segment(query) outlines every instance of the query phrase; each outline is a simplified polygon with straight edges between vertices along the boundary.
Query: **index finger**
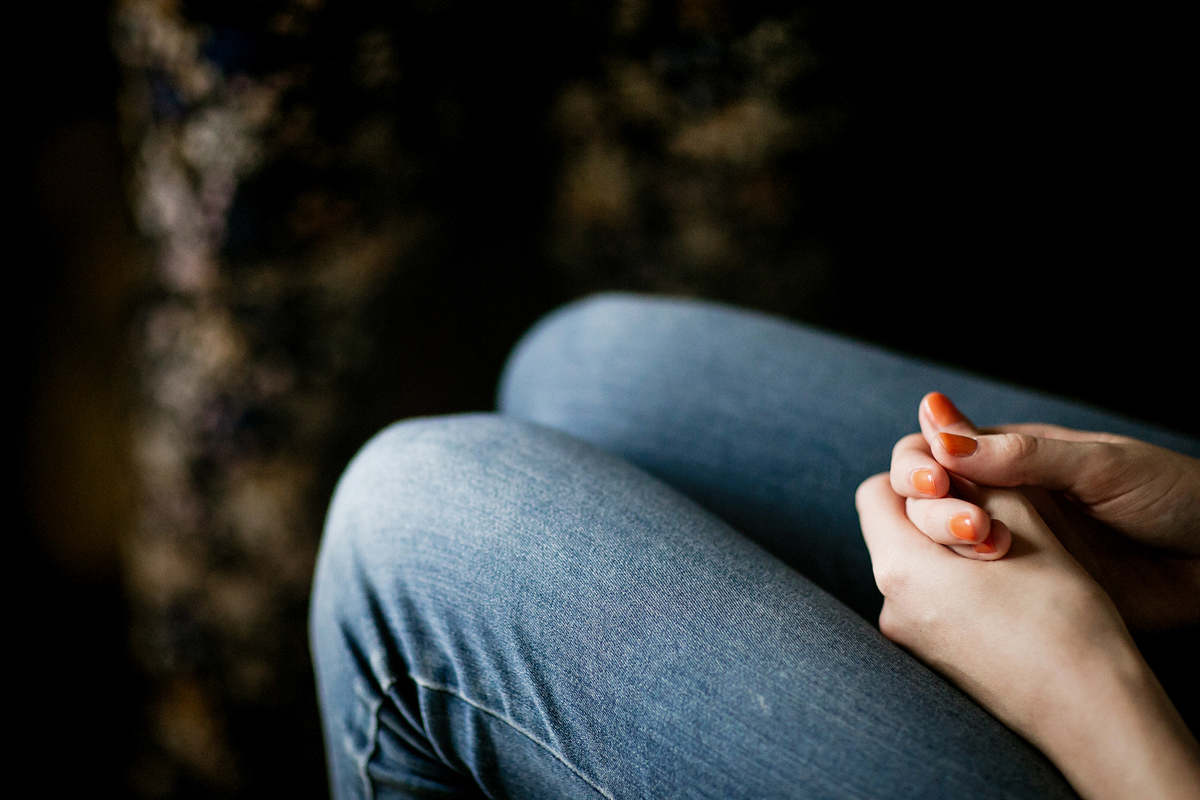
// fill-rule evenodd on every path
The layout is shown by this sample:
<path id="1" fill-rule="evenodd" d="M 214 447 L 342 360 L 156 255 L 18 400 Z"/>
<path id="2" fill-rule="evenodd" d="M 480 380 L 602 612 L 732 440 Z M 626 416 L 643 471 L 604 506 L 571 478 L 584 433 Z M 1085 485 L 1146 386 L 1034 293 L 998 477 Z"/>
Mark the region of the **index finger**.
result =
<path id="1" fill-rule="evenodd" d="M 894 446 L 889 474 L 891 487 L 895 493 L 903 497 L 920 498 L 936 498 L 946 496 L 950 489 L 950 478 L 944 467 L 937 462 L 923 434 L 915 433 L 904 437 Z"/>

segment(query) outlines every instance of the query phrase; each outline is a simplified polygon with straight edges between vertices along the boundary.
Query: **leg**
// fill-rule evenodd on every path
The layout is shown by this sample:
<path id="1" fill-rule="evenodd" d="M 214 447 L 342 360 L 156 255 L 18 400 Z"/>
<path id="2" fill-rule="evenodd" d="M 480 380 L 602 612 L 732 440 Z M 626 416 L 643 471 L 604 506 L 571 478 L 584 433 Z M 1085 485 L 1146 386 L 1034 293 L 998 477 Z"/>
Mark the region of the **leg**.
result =
<path id="1" fill-rule="evenodd" d="M 365 447 L 346 472 L 331 508 L 316 577 L 312 634 L 332 777 L 337 797 L 684 797 L 725 798 L 953 796 L 1071 797 L 1061 777 L 1037 752 L 813 584 L 681 494 L 624 461 L 593 446 L 539 426 L 498 416 L 413 421 L 390 428 Z"/>
<path id="2" fill-rule="evenodd" d="M 888 469 L 892 444 L 917 428 L 916 407 L 924 393 L 936 389 L 948 394 L 981 425 L 1021 421 L 1053 422 L 1077 428 L 1124 433 L 1196 456 L 1200 443 L 1081 405 L 920 362 L 774 318 L 709 303 L 609 294 L 571 305 L 548 317 L 518 346 L 506 369 L 499 397 L 501 412 L 559 429 L 618 454 L 695 499 L 870 620 L 876 619 L 882 601 L 875 587 L 853 504 L 854 489 L 868 475 Z"/>

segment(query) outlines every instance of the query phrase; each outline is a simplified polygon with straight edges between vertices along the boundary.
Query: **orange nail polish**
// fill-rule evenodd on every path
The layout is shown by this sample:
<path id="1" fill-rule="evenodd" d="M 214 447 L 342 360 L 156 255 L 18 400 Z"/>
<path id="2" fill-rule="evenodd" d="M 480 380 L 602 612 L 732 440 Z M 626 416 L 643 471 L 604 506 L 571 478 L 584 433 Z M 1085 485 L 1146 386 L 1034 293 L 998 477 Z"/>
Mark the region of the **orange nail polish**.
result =
<path id="1" fill-rule="evenodd" d="M 994 544 L 991 534 L 990 534 L 983 542 L 973 545 L 973 550 L 978 553 L 983 554 L 988 554 L 996 552 L 997 548 Z"/>
<path id="2" fill-rule="evenodd" d="M 957 538 L 963 540 L 973 540 L 976 535 L 974 526 L 969 513 L 962 513 L 953 515 L 949 518 L 948 525 L 951 534 Z"/>
<path id="3" fill-rule="evenodd" d="M 948 397 L 939 392 L 929 394 L 926 400 L 927 409 L 934 422 L 940 427 L 946 427 L 962 421 L 966 418 L 957 408 Z"/>
<path id="4" fill-rule="evenodd" d="M 974 438 L 943 432 L 937 434 L 939 440 L 943 448 L 952 456 L 967 456 L 976 452 L 978 445 L 978 441 Z"/>
<path id="5" fill-rule="evenodd" d="M 918 469 L 913 472 L 910 478 L 913 487 L 920 493 L 932 496 L 936 496 L 937 492 L 935 479 L 932 471 L 928 469 Z"/>

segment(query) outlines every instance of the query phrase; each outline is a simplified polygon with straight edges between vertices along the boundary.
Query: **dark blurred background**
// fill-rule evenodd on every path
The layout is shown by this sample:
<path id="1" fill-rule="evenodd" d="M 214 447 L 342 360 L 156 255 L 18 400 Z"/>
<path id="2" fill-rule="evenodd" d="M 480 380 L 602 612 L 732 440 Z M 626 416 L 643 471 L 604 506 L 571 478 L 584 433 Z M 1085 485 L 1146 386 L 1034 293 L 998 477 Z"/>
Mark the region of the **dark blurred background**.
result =
<path id="1" fill-rule="evenodd" d="M 17 317 L 18 454 L 12 617 L 27 771 L 49 780 L 51 795 L 101 791 L 138 797 L 323 796 L 326 788 L 304 627 L 307 586 L 324 506 L 341 467 L 371 432 L 400 417 L 488 408 L 503 357 L 528 324 L 556 305 L 595 290 L 624 289 L 713 298 L 771 311 L 945 363 L 1072 397 L 1195 434 L 1195 249 L 1184 200 L 1196 177 L 1183 20 L 1137 9 L 1118 17 L 1008 7 L 950 11 L 930 5 L 629 0 L 561 3 L 552 11 L 438 0 L 387 4 L 298 0 L 84 3 L 26 5 L 17 14 L 10 128 L 17 134 L 14 273 L 22 277 Z"/>

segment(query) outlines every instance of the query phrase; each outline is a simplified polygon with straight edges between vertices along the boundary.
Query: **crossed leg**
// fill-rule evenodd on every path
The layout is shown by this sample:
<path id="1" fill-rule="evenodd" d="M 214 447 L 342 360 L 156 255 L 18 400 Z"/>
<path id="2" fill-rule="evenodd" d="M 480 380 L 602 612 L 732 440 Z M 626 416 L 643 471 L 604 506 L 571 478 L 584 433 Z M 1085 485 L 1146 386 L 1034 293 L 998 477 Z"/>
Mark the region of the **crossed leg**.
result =
<path id="1" fill-rule="evenodd" d="M 338 797 L 703 797 L 720 798 L 933 796 L 1071 796 L 1056 772 L 1040 755 L 963 696 L 888 642 L 863 619 L 710 512 L 624 460 L 561 433 L 518 420 L 483 415 L 401 423 L 380 435 L 357 457 L 342 482 L 331 510 L 315 588 L 313 634 L 331 770 Z"/>
<path id="2" fill-rule="evenodd" d="M 851 505 L 853 489 L 864 476 L 885 468 L 891 444 L 915 425 L 907 418 L 930 387 L 953 393 L 979 417 L 1032 418 L 1162 437 L 1095 412 L 942 370 L 757 315 L 704 304 L 612 297 L 580 303 L 546 320 L 516 351 L 502 385 L 501 416 L 481 415 L 411 421 L 393 426 L 370 442 L 347 469 L 330 511 L 315 586 L 312 633 L 333 788 L 339 798 L 362 797 L 1071 797 L 1072 792 L 1043 756 L 868 625 L 879 605 Z"/>

